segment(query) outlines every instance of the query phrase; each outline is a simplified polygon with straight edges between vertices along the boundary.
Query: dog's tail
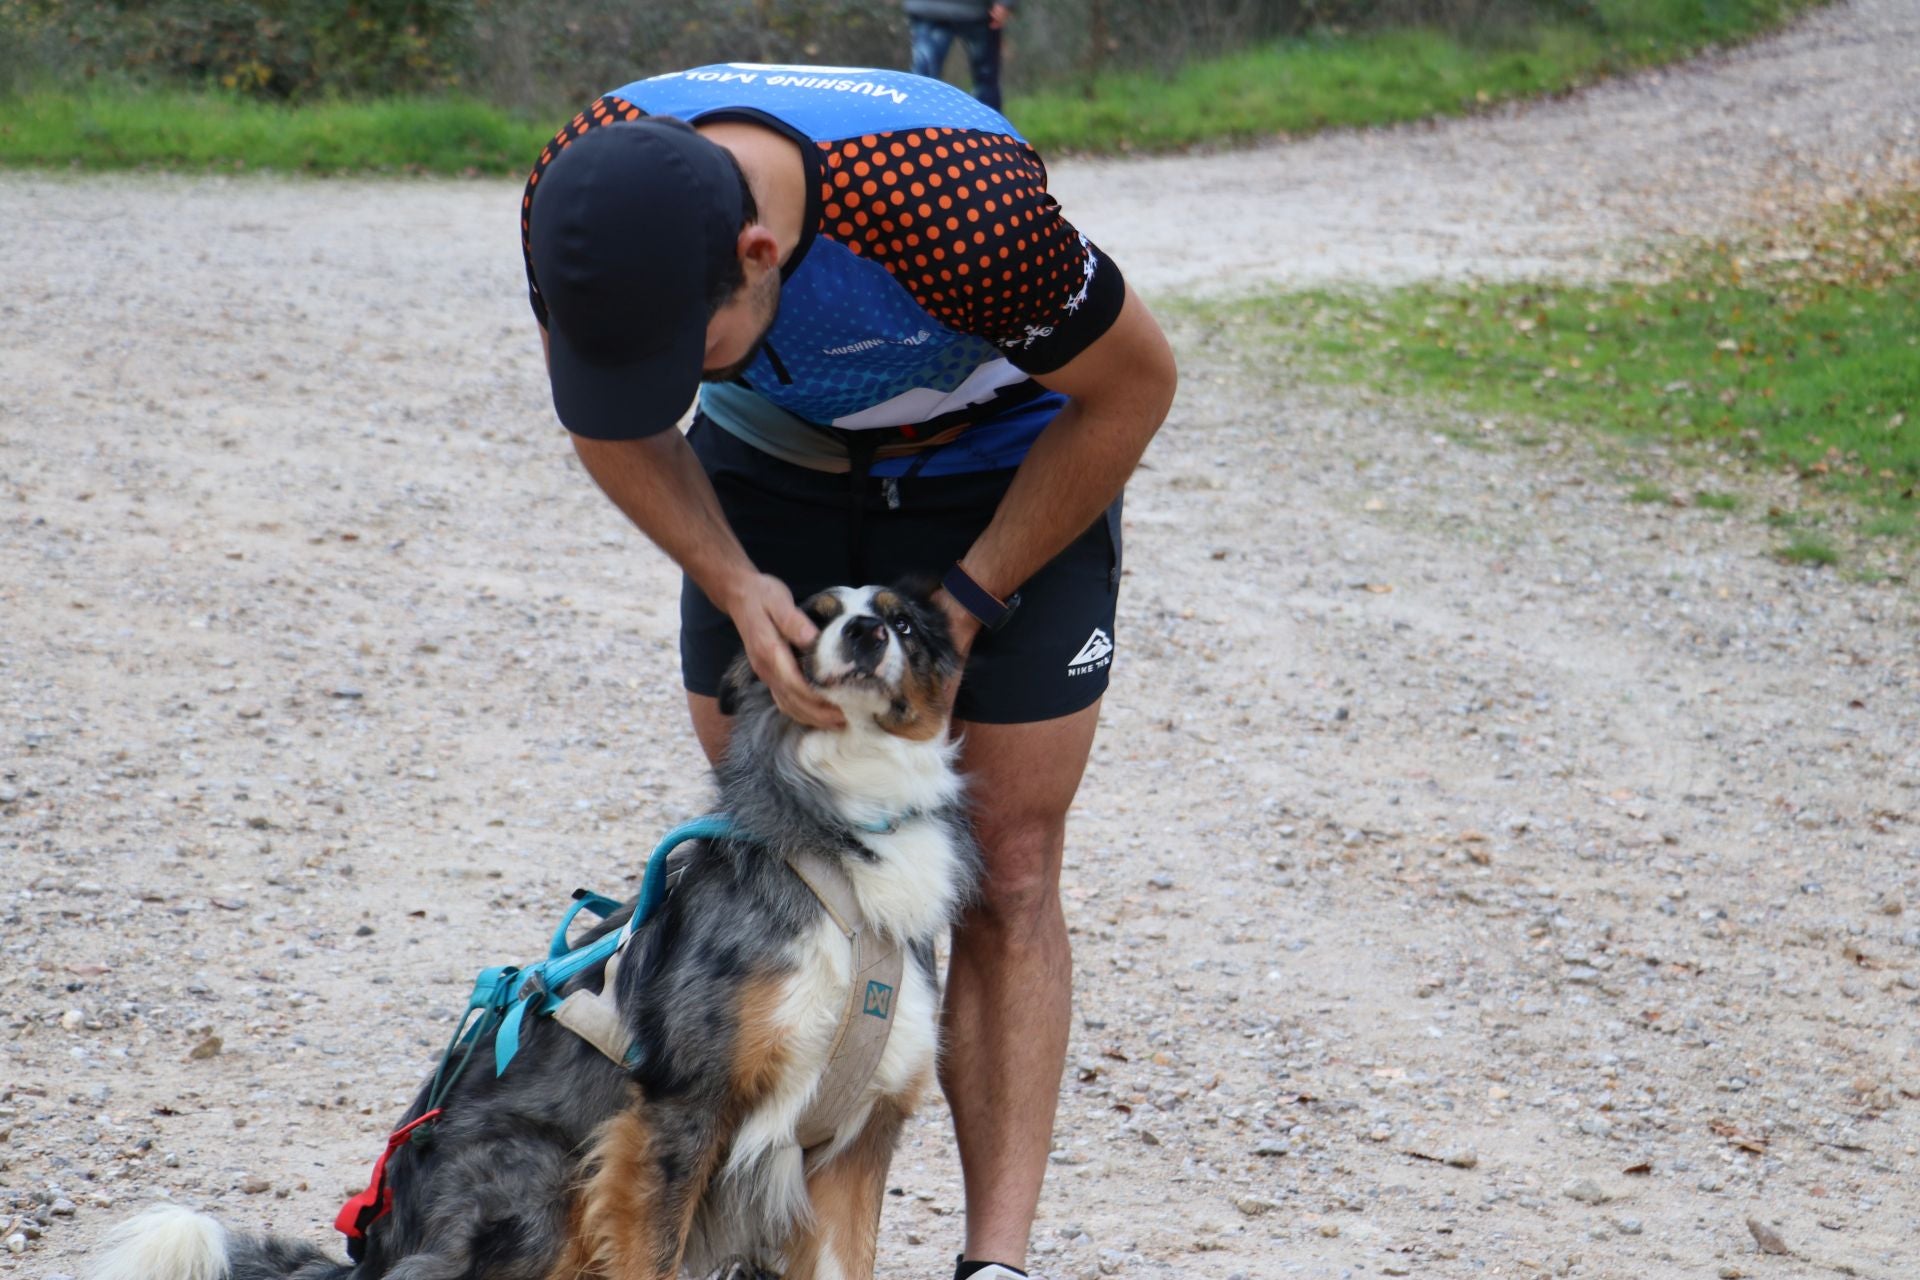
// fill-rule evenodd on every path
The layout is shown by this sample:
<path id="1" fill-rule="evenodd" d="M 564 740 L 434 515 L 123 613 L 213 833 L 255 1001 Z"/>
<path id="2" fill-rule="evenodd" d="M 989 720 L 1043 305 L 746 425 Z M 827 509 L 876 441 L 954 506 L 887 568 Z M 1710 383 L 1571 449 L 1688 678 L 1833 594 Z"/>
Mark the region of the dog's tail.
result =
<path id="1" fill-rule="evenodd" d="M 175 1205 L 158 1205 L 119 1225 L 105 1240 L 103 1258 L 88 1274 L 88 1280 L 349 1280 L 355 1269 L 352 1264 L 334 1260 L 312 1245 L 268 1238 L 232 1237 L 216 1220 Z"/>

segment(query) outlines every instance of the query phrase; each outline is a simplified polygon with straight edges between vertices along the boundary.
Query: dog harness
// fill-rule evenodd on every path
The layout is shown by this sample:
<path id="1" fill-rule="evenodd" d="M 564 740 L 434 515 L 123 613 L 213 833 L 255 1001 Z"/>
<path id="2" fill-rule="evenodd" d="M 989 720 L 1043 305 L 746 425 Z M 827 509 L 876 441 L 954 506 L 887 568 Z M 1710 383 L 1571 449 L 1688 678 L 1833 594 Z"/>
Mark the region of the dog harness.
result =
<path id="1" fill-rule="evenodd" d="M 583 909 L 606 919 L 622 904 L 603 895 L 579 889 L 555 931 L 545 960 L 526 966 L 493 966 L 481 972 L 436 1071 L 421 1115 L 394 1132 L 374 1167 L 368 1187 L 343 1205 L 334 1225 L 356 1247 L 369 1227 L 392 1210 L 392 1190 L 386 1181 L 386 1166 L 393 1153 L 410 1141 L 427 1141 L 453 1087 L 487 1033 L 493 1031 L 496 1076 L 504 1073 L 517 1053 L 526 1014 L 553 1018 L 622 1068 L 631 1066 L 636 1044 L 617 1000 L 619 965 L 636 928 L 653 914 L 669 892 L 668 855 L 681 844 L 693 839 L 749 839 L 722 813 L 680 824 L 664 837 L 648 859 L 632 914 L 622 928 L 579 948 L 568 947 L 568 931 Z M 900 944 L 867 925 L 852 883 L 842 869 L 816 854 L 790 856 L 788 866 L 817 899 L 848 942 L 851 955 L 849 992 L 818 1089 L 796 1126 L 796 1141 L 812 1162 L 848 1120 L 877 1069 L 890 1036 L 894 1002 L 905 966 Z M 556 994 L 566 983 L 598 966 L 603 973 L 600 990 Z M 876 832 L 894 829 L 889 824 L 870 828 Z"/>

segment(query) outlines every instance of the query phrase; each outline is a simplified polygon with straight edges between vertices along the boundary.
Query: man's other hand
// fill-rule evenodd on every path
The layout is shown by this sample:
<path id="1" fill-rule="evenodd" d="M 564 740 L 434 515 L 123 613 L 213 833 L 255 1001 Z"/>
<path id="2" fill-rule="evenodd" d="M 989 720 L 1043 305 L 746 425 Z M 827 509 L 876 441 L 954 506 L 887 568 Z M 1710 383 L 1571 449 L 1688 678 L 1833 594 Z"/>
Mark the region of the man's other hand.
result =
<path id="1" fill-rule="evenodd" d="M 958 661 L 955 673 L 947 683 L 942 696 L 950 713 L 958 693 L 970 651 L 982 628 L 980 621 L 961 606 L 943 587 L 932 596 L 932 603 L 941 609 L 946 617 Z"/>

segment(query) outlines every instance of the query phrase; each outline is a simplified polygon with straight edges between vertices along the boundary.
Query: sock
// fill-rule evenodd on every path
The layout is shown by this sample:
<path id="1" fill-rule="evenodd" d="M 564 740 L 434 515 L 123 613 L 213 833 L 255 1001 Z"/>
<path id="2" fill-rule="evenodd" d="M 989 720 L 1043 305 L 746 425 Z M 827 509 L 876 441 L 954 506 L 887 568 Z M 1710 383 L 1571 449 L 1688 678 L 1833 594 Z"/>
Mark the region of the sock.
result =
<path id="1" fill-rule="evenodd" d="M 993 1268 L 998 1268 L 1002 1271 L 1025 1280 L 1028 1272 L 1006 1265 L 983 1260 L 969 1260 L 962 1255 L 956 1258 L 955 1280 L 969 1280 L 977 1273 Z"/>

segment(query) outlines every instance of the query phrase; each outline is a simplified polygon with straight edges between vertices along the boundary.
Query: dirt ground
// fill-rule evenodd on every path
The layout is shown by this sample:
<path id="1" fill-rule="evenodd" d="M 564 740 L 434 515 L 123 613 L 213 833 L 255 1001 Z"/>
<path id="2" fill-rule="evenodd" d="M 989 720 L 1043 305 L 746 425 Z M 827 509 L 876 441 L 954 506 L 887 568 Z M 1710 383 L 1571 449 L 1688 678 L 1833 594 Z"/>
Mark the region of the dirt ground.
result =
<path id="1" fill-rule="evenodd" d="M 1566 432 L 1458 422 L 1435 410 L 1312 385 L 1240 334 L 1181 322 L 1182 396 L 1130 492 L 1115 688 L 1071 829 L 1064 889 L 1077 952 L 1075 1031 L 1033 1264 L 1047 1278 L 1920 1276 L 1920 600 L 1910 583 L 1779 565 L 1757 519 L 1624 501 L 1621 454 Z M 532 954 L 573 886 L 630 892 L 651 839 L 708 799 L 677 685 L 675 575 L 580 473 L 551 414 L 518 271 L 514 184 L 0 175 L 0 865 L 0 1274 L 73 1278 L 108 1225 L 163 1194 L 249 1228 L 327 1239 L 483 965 Z M 1735 226 L 1804 191 L 1882 182 L 1920 157 L 1920 9 L 1908 0 L 1860 0 L 1754 48 L 1485 120 L 1333 137 L 1235 155 L 1057 167 L 1067 208 L 1157 300 L 1269 280 L 1375 282 L 1433 274 L 1587 271 L 1634 237 Z M 937 1102 L 911 1130 L 883 1224 L 883 1276 L 944 1276 L 960 1240 L 959 1170 Z M 1748 492 L 1787 482 L 1701 474 L 1652 452 L 1633 471 Z"/>

